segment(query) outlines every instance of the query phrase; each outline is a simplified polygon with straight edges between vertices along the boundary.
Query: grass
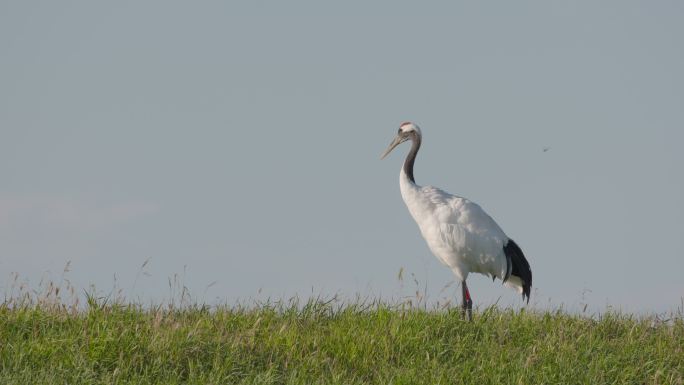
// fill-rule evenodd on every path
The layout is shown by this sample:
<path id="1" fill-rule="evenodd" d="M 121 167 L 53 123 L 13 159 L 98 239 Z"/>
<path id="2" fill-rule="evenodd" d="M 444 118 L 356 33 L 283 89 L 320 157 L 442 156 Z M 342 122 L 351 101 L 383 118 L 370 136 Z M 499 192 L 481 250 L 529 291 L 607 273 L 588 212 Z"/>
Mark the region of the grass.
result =
<path id="1" fill-rule="evenodd" d="M 246 307 L 169 306 L 153 308 L 121 303 L 108 305 L 89 296 L 88 304 L 79 309 L 55 302 L 23 303 L 8 301 L 0 305 L 0 384 L 684 384 L 684 321 L 679 315 L 663 323 L 654 317 L 639 317 L 611 312 L 592 318 L 558 312 L 527 312 L 493 307 L 474 313 L 474 322 L 464 322 L 458 310 L 430 311 L 385 304 L 341 304 L 335 301 L 279 304 L 263 304 Z"/>

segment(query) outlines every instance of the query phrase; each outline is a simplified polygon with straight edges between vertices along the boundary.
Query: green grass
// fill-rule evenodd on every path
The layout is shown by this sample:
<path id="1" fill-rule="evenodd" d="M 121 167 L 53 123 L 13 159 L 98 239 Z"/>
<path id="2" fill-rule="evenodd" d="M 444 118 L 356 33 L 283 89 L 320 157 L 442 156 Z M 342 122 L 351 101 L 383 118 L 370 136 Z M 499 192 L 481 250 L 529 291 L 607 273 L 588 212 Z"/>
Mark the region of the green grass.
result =
<path id="1" fill-rule="evenodd" d="M 684 322 L 680 316 L 663 323 L 656 319 L 612 313 L 590 318 L 558 312 L 540 313 L 490 308 L 474 314 L 474 322 L 465 322 L 458 311 L 424 311 L 380 304 L 358 305 L 313 302 L 305 305 L 258 305 L 241 308 L 186 307 L 182 309 L 162 308 L 151 309 L 133 305 L 104 305 L 91 300 L 87 309 L 79 311 L 58 305 L 17 305 L 11 302 L 0 306 L 0 384 L 613 384 L 684 384 Z"/>

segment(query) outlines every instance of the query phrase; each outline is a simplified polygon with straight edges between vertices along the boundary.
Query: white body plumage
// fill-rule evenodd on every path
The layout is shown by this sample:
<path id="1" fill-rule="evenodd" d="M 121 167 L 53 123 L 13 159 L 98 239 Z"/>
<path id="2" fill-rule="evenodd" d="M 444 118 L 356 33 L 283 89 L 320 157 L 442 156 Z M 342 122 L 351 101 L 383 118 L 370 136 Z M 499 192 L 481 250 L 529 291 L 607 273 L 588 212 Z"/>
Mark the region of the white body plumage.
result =
<path id="1" fill-rule="evenodd" d="M 478 273 L 503 280 L 510 273 L 504 248 L 508 241 L 508 237 L 493 219 L 477 204 L 465 198 L 453 195 L 432 186 L 419 186 L 410 181 L 403 168 L 400 173 L 400 188 L 402 197 L 411 215 L 417 224 L 431 252 L 444 264 L 450 268 L 459 281 L 465 281 L 470 273 Z M 513 276 L 505 282 L 522 293 L 520 280 Z"/>

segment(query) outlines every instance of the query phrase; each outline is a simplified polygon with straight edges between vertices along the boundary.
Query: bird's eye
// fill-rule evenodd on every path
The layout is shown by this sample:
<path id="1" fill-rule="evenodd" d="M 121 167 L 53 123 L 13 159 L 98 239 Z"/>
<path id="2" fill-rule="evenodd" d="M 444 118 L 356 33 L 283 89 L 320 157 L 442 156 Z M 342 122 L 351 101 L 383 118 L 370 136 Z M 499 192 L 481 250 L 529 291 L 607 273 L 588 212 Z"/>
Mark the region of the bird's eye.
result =
<path id="1" fill-rule="evenodd" d="M 398 134 L 401 134 L 402 132 L 401 128 L 399 129 L 398 130 Z"/>

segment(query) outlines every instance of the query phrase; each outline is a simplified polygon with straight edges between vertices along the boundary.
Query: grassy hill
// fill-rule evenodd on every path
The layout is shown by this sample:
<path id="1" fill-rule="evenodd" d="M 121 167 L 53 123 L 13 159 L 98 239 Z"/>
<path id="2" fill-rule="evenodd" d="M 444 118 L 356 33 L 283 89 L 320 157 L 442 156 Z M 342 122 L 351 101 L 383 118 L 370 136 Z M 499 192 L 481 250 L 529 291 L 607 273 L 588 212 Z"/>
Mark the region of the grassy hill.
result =
<path id="1" fill-rule="evenodd" d="M 78 311 L 62 305 L 0 305 L 0 384 L 618 384 L 684 384 L 684 322 L 681 315 L 667 321 L 610 313 L 592 319 L 563 313 L 538 313 L 490 308 L 474 314 L 474 323 L 465 322 L 458 311 L 423 311 L 382 304 L 354 305 L 314 302 L 304 305 L 258 305 L 243 308 L 169 307 L 151 309 L 133 305 L 107 305 L 91 300 L 87 309 Z"/>

